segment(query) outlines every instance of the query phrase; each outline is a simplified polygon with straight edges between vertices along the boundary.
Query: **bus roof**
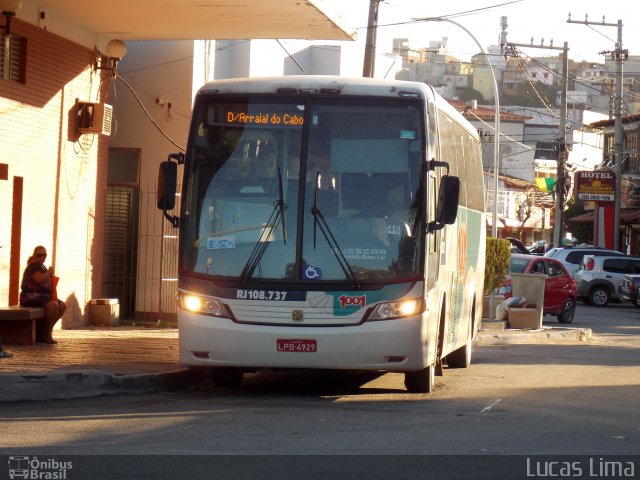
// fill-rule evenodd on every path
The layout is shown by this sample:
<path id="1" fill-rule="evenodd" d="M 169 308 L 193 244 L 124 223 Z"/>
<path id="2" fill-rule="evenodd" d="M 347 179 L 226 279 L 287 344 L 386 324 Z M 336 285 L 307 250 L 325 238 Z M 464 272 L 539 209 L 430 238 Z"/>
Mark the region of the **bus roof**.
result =
<path id="1" fill-rule="evenodd" d="M 410 94 L 418 94 L 427 98 L 432 97 L 431 89 L 425 84 L 416 82 L 377 79 L 358 77 L 354 78 L 322 75 L 294 75 L 290 76 L 243 78 L 237 78 L 213 81 L 206 84 L 200 89 L 200 93 L 220 93 L 224 94 L 243 93 L 295 93 L 322 93 L 338 93 L 346 95 L 367 96 L 398 97 L 400 91 Z"/>

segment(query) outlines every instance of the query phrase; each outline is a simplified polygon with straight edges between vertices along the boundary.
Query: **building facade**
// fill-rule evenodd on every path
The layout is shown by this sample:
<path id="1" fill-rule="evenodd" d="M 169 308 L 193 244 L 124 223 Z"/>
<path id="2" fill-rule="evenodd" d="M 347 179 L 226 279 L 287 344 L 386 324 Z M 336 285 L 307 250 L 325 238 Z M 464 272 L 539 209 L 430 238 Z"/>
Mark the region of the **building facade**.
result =
<path id="1" fill-rule="evenodd" d="M 21 278 L 27 259 L 38 245 L 46 246 L 49 254 L 46 265 L 53 265 L 61 278 L 58 288 L 60 297 L 69 305 L 63 321 L 64 327 L 82 324 L 85 304 L 101 291 L 102 259 L 108 137 L 100 134 L 78 132 L 76 125 L 76 101 L 103 103 L 109 96 L 108 83 L 102 73 L 94 68 L 96 57 L 94 50 L 15 18 L 12 23 L 12 35 L 22 39 L 29 48 L 22 51 L 23 75 L 17 79 L 0 78 L 0 133 L 2 140 L 0 164 L 4 173 L 0 178 L 0 277 L 0 301 L 5 305 L 17 305 Z"/>
<path id="2" fill-rule="evenodd" d="M 640 255 L 640 115 L 628 115 L 622 119 L 623 129 L 623 148 L 622 161 L 620 166 L 621 176 L 621 198 L 616 199 L 619 209 L 621 250 L 633 255 Z M 592 123 L 591 127 L 603 129 L 604 135 L 604 151 L 602 168 L 609 169 L 614 168 L 612 163 L 615 140 L 615 132 L 614 119 Z M 594 213 L 583 216 L 580 221 L 594 221 L 594 235 L 598 235 L 598 229 L 604 229 L 609 225 L 598 221 L 598 214 L 594 220 Z M 597 211 L 605 220 L 613 215 L 613 207 L 609 205 L 599 204 L 604 210 Z M 601 232 L 603 237 L 610 233 L 607 228 L 607 232 Z"/>
<path id="3" fill-rule="evenodd" d="M 104 56 L 114 31 L 143 38 L 171 38 L 215 30 L 229 38 L 254 35 L 282 38 L 290 36 L 347 40 L 352 37 L 313 1 L 295 4 L 295 11 L 280 2 L 268 0 L 248 2 L 255 11 L 266 9 L 261 15 L 249 14 L 238 23 L 226 16 L 222 22 L 218 13 L 229 10 L 238 15 L 236 1 L 221 0 L 215 13 L 205 7 L 172 0 L 154 7 L 157 18 L 154 22 L 139 21 L 146 5 L 131 3 L 86 4 L 82 10 L 63 0 L 52 0 L 44 7 L 31 0 L 24 0 L 15 12 L 2 12 L 0 18 L 0 197 L 0 306 L 17 305 L 22 273 L 34 248 L 40 244 L 48 250 L 47 266 L 53 266 L 59 278 L 58 296 L 68 304 L 60 326 L 73 327 L 87 324 L 87 305 L 92 298 L 110 295 L 116 286 L 110 284 L 109 272 L 121 267 L 113 261 L 121 252 L 105 247 L 128 246 L 130 238 L 143 232 L 139 220 L 126 219 L 126 211 L 139 210 L 145 195 L 131 193 L 155 175 L 158 162 L 185 137 L 187 120 L 190 114 L 194 83 L 201 85 L 205 78 L 194 78 L 192 66 L 180 65 L 179 82 L 164 82 L 149 99 L 159 110 L 158 126 L 173 140 L 164 146 L 155 138 L 150 142 L 148 151 L 140 151 L 136 132 L 125 132 L 126 124 L 120 121 L 126 106 L 116 105 L 116 93 L 122 95 L 130 87 L 116 78 L 118 57 Z M 129 264 L 140 262 L 149 268 L 141 270 L 145 278 L 159 277 L 157 265 L 164 263 L 162 250 L 142 260 L 139 251 L 129 245 Z M 159 66 L 150 56 L 140 58 L 139 67 L 158 73 Z M 193 41 L 190 48 L 169 52 L 173 60 L 179 63 L 185 58 L 174 58 L 173 53 L 194 57 Z M 125 287 L 130 292 L 140 287 L 131 281 L 133 272 L 125 273 Z M 110 150 L 110 141 L 118 133 L 123 140 L 116 150 Z M 154 162 L 154 174 L 141 159 L 145 155 Z M 199 15 L 187 27 L 183 17 L 195 14 Z M 159 308 L 148 303 L 150 311 Z"/>

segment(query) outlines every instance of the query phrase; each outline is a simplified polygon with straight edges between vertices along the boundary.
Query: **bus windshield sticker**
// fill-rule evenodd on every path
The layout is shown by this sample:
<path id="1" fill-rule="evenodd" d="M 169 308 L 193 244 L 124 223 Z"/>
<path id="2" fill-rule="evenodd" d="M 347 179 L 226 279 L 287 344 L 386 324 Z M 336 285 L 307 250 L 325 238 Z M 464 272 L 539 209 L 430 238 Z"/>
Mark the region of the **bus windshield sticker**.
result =
<path id="1" fill-rule="evenodd" d="M 208 237 L 207 240 L 207 249 L 231 249 L 236 248 L 235 237 Z"/>
<path id="2" fill-rule="evenodd" d="M 305 265 L 303 269 L 303 275 L 304 279 L 309 280 L 313 280 L 315 279 L 320 280 L 322 277 L 322 272 L 320 268 L 309 265 Z"/>
<path id="3" fill-rule="evenodd" d="M 416 132 L 411 130 L 401 130 L 400 133 L 400 138 L 403 139 L 415 140 L 416 138 Z"/>
<path id="4" fill-rule="evenodd" d="M 350 260 L 386 260 L 386 249 L 380 248 L 352 248 L 343 248 L 342 251 L 345 257 Z"/>
<path id="5" fill-rule="evenodd" d="M 402 234 L 402 230 L 401 226 L 396 224 L 397 225 L 388 225 L 387 230 L 389 235 L 400 235 Z"/>
<path id="6" fill-rule="evenodd" d="M 364 308 L 366 305 L 366 294 L 360 295 L 350 295 L 344 294 L 337 298 L 339 302 L 340 309 L 349 308 Z"/>

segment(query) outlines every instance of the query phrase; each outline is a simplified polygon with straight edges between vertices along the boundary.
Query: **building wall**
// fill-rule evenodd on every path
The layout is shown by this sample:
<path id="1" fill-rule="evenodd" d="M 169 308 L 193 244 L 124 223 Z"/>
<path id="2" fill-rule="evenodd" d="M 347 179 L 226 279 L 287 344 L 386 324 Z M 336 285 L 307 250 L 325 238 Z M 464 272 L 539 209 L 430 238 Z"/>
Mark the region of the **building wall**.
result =
<path id="1" fill-rule="evenodd" d="M 473 75 L 473 89 L 481 93 L 485 101 L 486 100 L 490 100 L 495 97 L 494 90 L 493 76 L 490 67 L 479 65 L 475 67 Z M 495 81 L 499 82 L 498 77 Z"/>
<path id="2" fill-rule="evenodd" d="M 501 133 L 500 144 L 500 156 L 499 173 L 502 175 L 507 175 L 522 179 L 527 181 L 532 182 L 534 177 L 533 150 L 529 147 L 525 145 L 521 145 L 523 136 L 524 126 L 523 122 L 518 122 L 500 121 L 500 128 Z M 494 121 L 487 122 L 476 119 L 470 119 L 470 123 L 480 131 L 492 133 L 487 138 L 483 137 L 482 148 L 483 167 L 485 171 L 493 172 L 494 150 Z"/>
<path id="3" fill-rule="evenodd" d="M 250 76 L 251 40 L 230 40 L 228 41 L 215 41 L 215 65 L 213 74 L 216 79 L 237 78 L 246 77 Z"/>
<path id="4" fill-rule="evenodd" d="M 427 83 L 427 69 L 428 67 L 426 63 L 416 63 L 403 61 L 401 70 L 396 73 L 395 79 L 399 80 L 414 81 L 425 83 Z"/>
<path id="5" fill-rule="evenodd" d="M 11 262 L 10 251 L 19 248 L 19 277 L 35 246 L 44 245 L 50 253 L 46 263 L 55 267 L 57 275 L 61 278 L 58 288 L 60 298 L 67 302 L 68 308 L 62 323 L 65 327 L 83 324 L 85 307 L 89 299 L 100 293 L 101 286 L 104 201 L 106 177 L 107 136 L 75 133 L 75 100 L 98 102 L 104 98 L 108 83 L 101 83 L 101 74 L 93 70 L 94 51 L 14 18 L 12 33 L 27 38 L 26 83 L 22 84 L 0 79 L 0 163 L 8 165 L 8 180 L 0 180 L 0 279 L 0 304 L 5 306 L 13 302 L 14 292 L 9 291 Z M 23 179 L 22 225 L 19 245 L 11 242 L 13 186 L 15 176 Z"/>
<path id="6" fill-rule="evenodd" d="M 192 107 L 193 85 L 199 83 L 198 87 L 204 84 L 208 69 L 213 65 L 212 58 L 199 54 L 194 61 L 194 41 L 142 41 L 127 43 L 127 53 L 118 66 L 119 74 L 129 85 L 120 80 L 115 81 L 114 87 L 117 93 L 114 111 L 117 118 L 117 129 L 110 139 L 109 148 L 134 149 L 140 151 L 140 173 L 138 186 L 140 194 L 140 205 L 138 221 L 137 265 L 132 269 L 136 276 L 136 312 L 158 312 L 160 308 L 160 280 L 163 275 L 161 255 L 163 234 L 175 234 L 173 227 L 163 220 L 162 213 L 156 208 L 155 195 L 159 164 L 171 154 L 185 149 Z"/>
<path id="7" fill-rule="evenodd" d="M 215 58 L 215 68 L 212 79 L 220 79 L 246 77 L 257 77 L 291 75 L 329 75 L 362 76 L 362 57 L 359 53 L 358 48 L 344 42 L 340 44 L 327 44 L 298 40 L 280 40 L 279 44 L 275 39 L 253 39 L 255 40 L 216 41 Z M 391 60 L 381 55 L 376 57 L 376 76 L 381 76 L 389 67 Z"/>

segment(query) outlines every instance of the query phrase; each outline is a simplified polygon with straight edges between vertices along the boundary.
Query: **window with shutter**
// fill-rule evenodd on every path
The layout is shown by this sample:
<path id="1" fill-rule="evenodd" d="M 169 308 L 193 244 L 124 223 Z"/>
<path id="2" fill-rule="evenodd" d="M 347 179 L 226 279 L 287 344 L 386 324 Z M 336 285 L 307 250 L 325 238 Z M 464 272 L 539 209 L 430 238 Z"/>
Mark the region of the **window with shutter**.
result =
<path id="1" fill-rule="evenodd" d="M 0 78 L 11 81 L 22 83 L 26 83 L 26 63 L 27 39 L 24 37 L 19 37 L 4 34 L 1 38 L 0 43 Z"/>

